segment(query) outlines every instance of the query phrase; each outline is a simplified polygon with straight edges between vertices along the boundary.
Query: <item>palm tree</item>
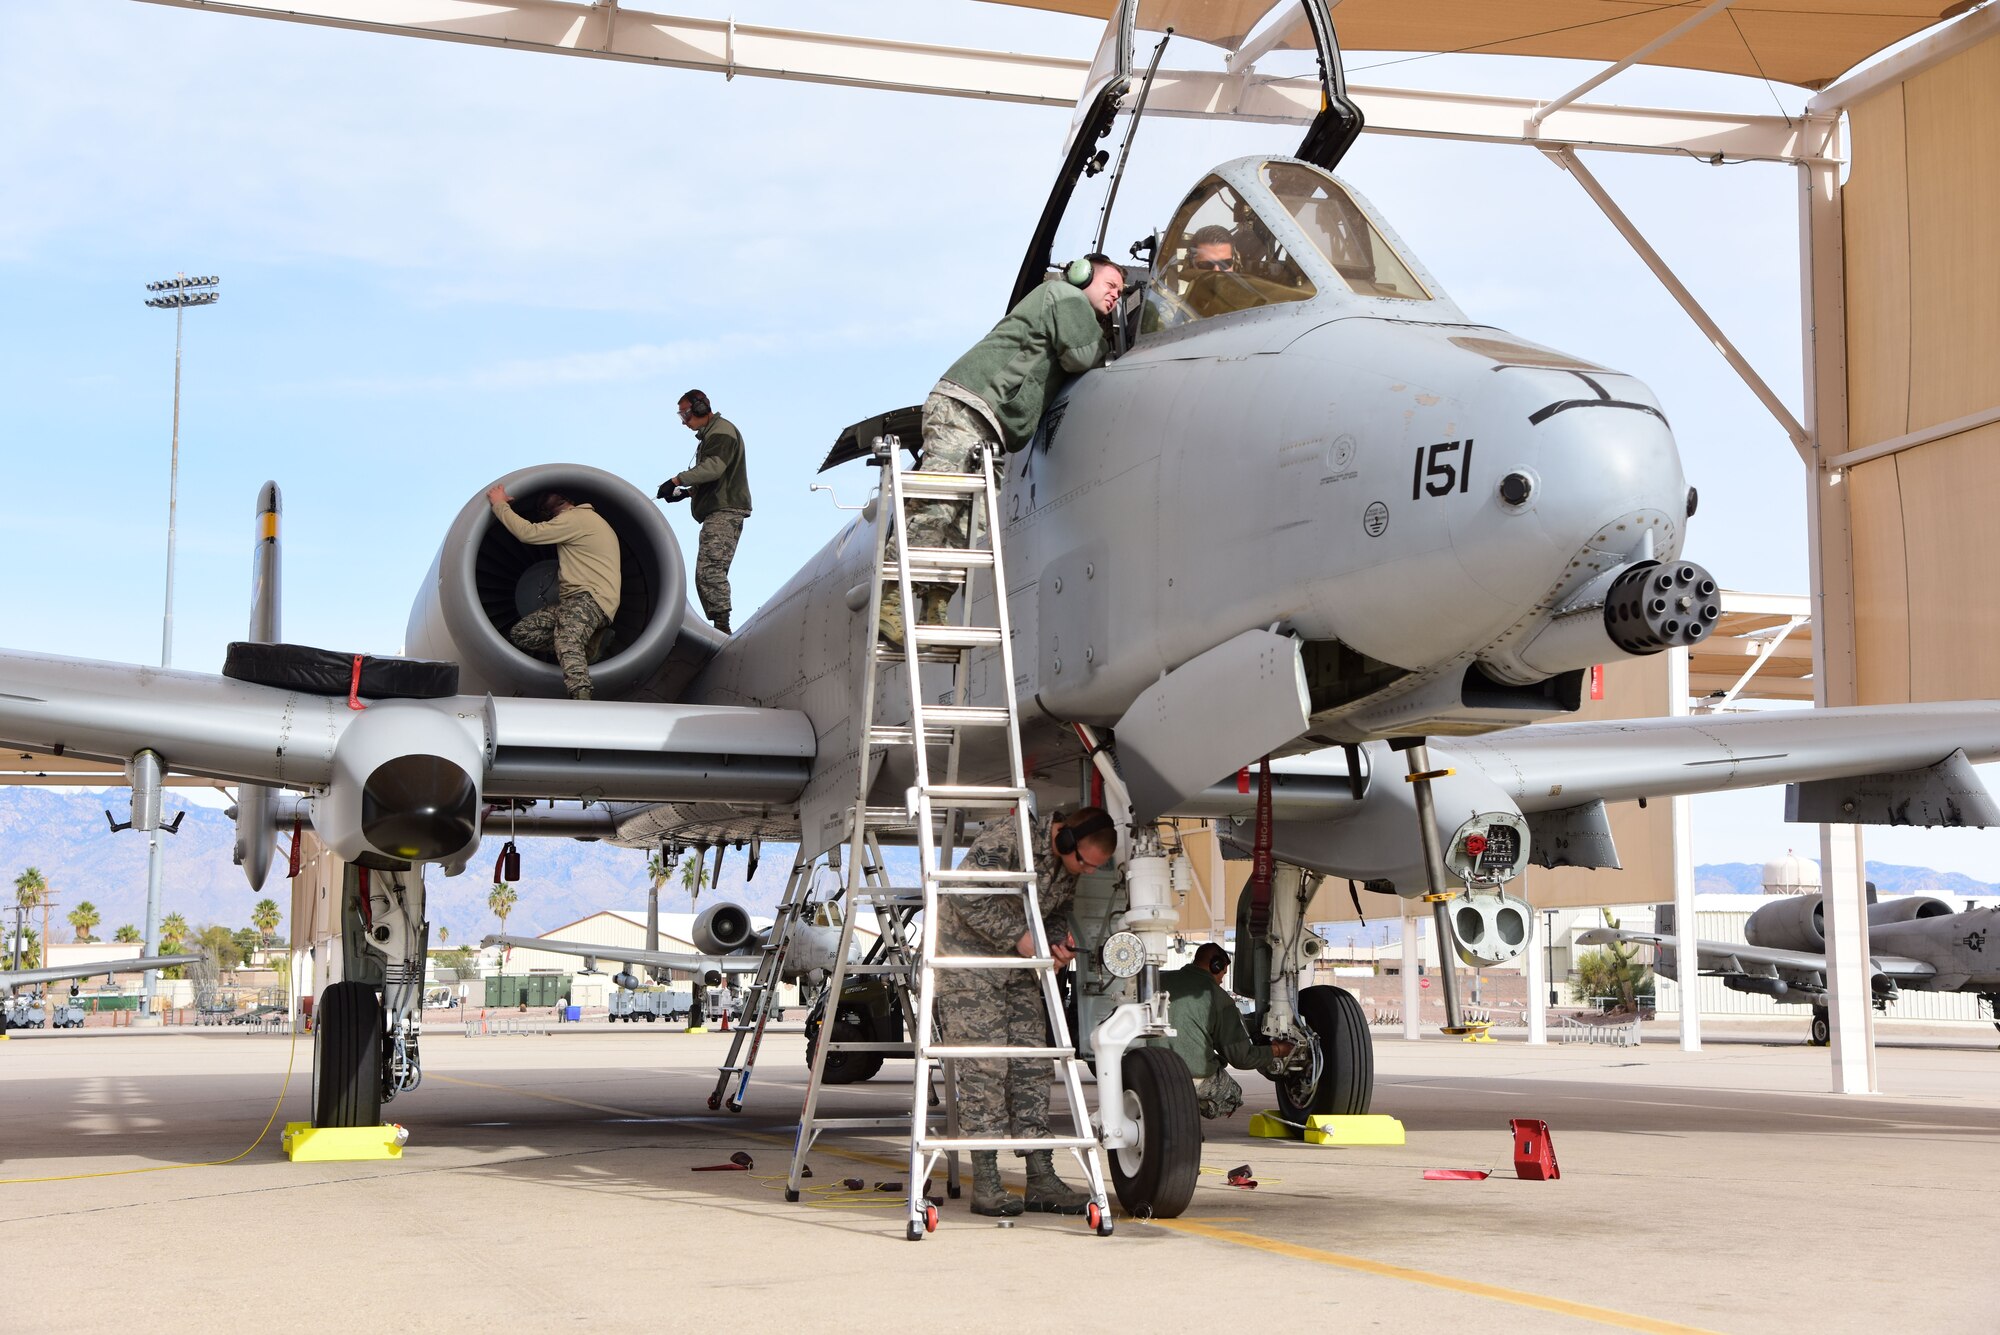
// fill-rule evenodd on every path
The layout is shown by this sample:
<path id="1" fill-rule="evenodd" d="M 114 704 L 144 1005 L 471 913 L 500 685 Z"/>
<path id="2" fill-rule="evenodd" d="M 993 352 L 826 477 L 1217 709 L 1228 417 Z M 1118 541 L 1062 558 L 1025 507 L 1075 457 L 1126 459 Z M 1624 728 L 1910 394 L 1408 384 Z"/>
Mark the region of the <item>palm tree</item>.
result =
<path id="1" fill-rule="evenodd" d="M 704 857 L 704 849 L 694 849 L 686 855 L 680 865 L 681 880 L 683 885 L 689 892 L 691 903 L 697 901 L 701 891 L 708 882 L 707 872 Z"/>
<path id="2" fill-rule="evenodd" d="M 276 902 L 268 897 L 258 901 L 250 914 L 251 924 L 257 931 L 262 942 L 269 943 L 281 919 L 281 914 Z"/>
<path id="3" fill-rule="evenodd" d="M 159 949 L 164 954 L 184 953 L 190 934 L 190 928 L 183 916 L 175 911 L 161 920 Z M 175 966 L 159 971 L 162 979 L 181 979 L 186 977 L 186 966 Z"/>
<path id="4" fill-rule="evenodd" d="M 67 919 L 76 932 L 76 940 L 80 943 L 91 943 L 96 940 L 93 934 L 94 928 L 101 923 L 101 914 L 92 901 L 85 900 L 80 902 L 67 914 Z"/>
<path id="5" fill-rule="evenodd" d="M 125 944 L 142 943 L 142 937 L 137 927 L 131 924 L 123 924 L 116 929 L 113 940 L 118 943 Z"/>
<path id="6" fill-rule="evenodd" d="M 487 902 L 489 909 L 498 920 L 500 931 L 504 933 L 506 919 L 518 901 L 518 896 L 513 886 L 503 883 L 497 883 L 489 894 Z"/>
<path id="7" fill-rule="evenodd" d="M 48 893 L 48 885 L 37 867 L 27 867 L 15 880 L 17 904 L 23 912 L 17 919 L 17 923 L 25 927 L 26 913 L 40 907 Z M 21 942 L 25 945 L 26 935 L 25 931 L 21 935 Z M 22 951 L 17 945 L 17 960 Z"/>
<path id="8" fill-rule="evenodd" d="M 439 936 L 439 941 L 441 945 L 447 943 L 449 939 L 449 927 L 440 923 L 438 930 Z"/>

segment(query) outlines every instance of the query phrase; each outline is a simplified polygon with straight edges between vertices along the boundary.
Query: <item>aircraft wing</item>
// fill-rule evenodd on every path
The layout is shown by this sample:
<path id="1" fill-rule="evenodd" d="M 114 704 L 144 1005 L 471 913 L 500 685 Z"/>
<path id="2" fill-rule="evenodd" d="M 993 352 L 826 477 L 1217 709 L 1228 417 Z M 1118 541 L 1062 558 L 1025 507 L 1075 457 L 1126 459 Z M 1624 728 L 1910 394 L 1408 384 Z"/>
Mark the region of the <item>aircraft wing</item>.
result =
<path id="1" fill-rule="evenodd" d="M 1819 953 L 1755 946 L 1739 943 L 1696 940 L 1699 972 L 1716 976 L 1775 976 L 1781 974 L 1825 974 L 1828 967 L 1826 957 Z M 1678 951 L 1679 939 L 1676 935 L 1625 929 L 1599 928 L 1581 933 L 1577 939 L 1581 944 L 1602 945 L 1616 942 L 1646 944 Z M 1906 957 L 1876 954 L 1870 956 L 1874 972 L 1902 983 L 1919 983 L 1937 972 L 1930 963 Z"/>
<path id="2" fill-rule="evenodd" d="M 1480 770 L 1529 813 L 1645 797 L 1663 797 L 1826 780 L 1903 777 L 1949 765 L 1958 751 L 1971 763 L 2000 759 L 2000 700 L 1852 708 L 1769 711 L 1716 716 L 1540 724 L 1475 739 L 1453 739 L 1434 748 Z M 1921 822 L 1905 819 L 1905 823 L 1984 823 L 1979 820 Z"/>
<path id="3" fill-rule="evenodd" d="M 610 960 L 630 965 L 698 973 L 713 970 L 728 974 L 755 974 L 760 964 L 760 955 L 718 956 L 647 950 L 628 946 L 603 945 L 495 934 L 483 938 L 484 947 L 497 945 L 580 956 L 590 960 Z"/>
<path id="4" fill-rule="evenodd" d="M 206 957 L 196 954 L 129 958 L 15 971 L 0 971 L 0 995 L 17 988 L 42 983 L 87 977 L 98 974 L 141 972 L 200 963 Z"/>

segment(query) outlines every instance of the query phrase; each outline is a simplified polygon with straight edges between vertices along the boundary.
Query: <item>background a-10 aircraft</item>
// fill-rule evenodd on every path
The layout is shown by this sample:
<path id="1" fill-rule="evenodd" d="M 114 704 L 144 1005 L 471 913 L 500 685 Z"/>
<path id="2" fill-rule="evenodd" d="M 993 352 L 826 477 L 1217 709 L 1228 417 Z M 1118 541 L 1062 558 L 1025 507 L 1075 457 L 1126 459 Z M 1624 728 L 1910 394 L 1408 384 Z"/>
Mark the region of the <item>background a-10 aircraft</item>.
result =
<path id="1" fill-rule="evenodd" d="M 1473 894 L 1443 918 L 1462 958 L 1495 963 L 1527 948 L 1533 913 L 1499 888 L 1530 859 L 1612 866 L 1605 802 L 1764 784 L 1888 783 L 1900 792 L 1969 777 L 1968 763 L 2000 756 L 2000 705 L 1980 703 L 1600 724 L 1549 722 L 1577 709 L 1589 666 L 1696 642 L 1715 616 L 1715 581 L 1682 553 L 1694 504 L 1663 405 L 1638 379 L 1473 322 L 1367 202 L 1329 173 L 1358 130 L 1323 2 L 1303 6 L 1320 47 L 1327 106 L 1295 156 L 1244 157 L 1199 176 L 1133 277 L 1115 360 L 1072 381 L 1008 471 L 999 521 L 1030 779 L 1049 806 L 1084 792 L 1090 764 L 1077 727 L 1096 730 L 1132 798 L 1130 840 L 1163 816 L 1246 815 L 1233 775 L 1272 757 L 1271 850 L 1294 906 L 1261 939 L 1239 938 L 1238 977 L 1271 1035 L 1296 1034 L 1303 1055 L 1279 1086 L 1288 1111 L 1365 1111 L 1371 1076 L 1352 998 L 1292 984 L 1307 940 L 1292 928 L 1319 875 L 1414 898 L 1430 890 L 1417 802 L 1391 746 L 1431 738 L 1428 827 Z M 542 832 L 606 837 L 634 848 L 774 839 L 821 857 L 844 839 L 859 770 L 892 806 L 911 780 L 856 735 L 874 555 L 872 515 L 845 526 L 730 638 L 687 617 L 682 555 L 650 496 L 589 466 L 552 463 L 498 479 L 515 496 L 553 488 L 596 506 L 622 540 L 624 596 L 591 703 L 564 700 L 556 668 L 514 650 L 503 632 L 552 585 L 546 559 L 495 524 L 480 492 L 453 519 L 412 604 L 404 651 L 441 667 L 357 666 L 358 687 L 278 650 L 230 676 L 0 652 L 0 743 L 129 764 L 137 792 L 167 770 L 239 783 L 239 857 L 254 887 L 268 875 L 281 789 L 303 792 L 316 833 L 346 864 L 336 958 L 322 961 L 321 1047 L 364 1054 L 318 1081 L 321 1124 L 374 1120 L 382 1098 L 416 1085 L 415 1013 L 426 932 L 422 869 L 462 870 L 496 801 L 587 799 L 589 811 L 549 815 Z M 1042 281 L 1070 198 L 1132 88 L 1129 39 L 1120 62 L 1091 90 L 1015 292 Z M 262 497 L 250 641 L 279 642 L 275 487 Z M 1218 226 L 1230 235 L 1233 271 L 1197 268 L 1195 234 Z M 1116 892 L 1076 934 L 1086 949 L 1116 931 L 1126 907 Z M 977 783 L 1003 770 L 999 745 L 965 748 L 962 779 Z M 998 698 L 998 654 L 973 659 L 970 704 Z M 908 685 L 890 668 L 879 684 L 878 722 L 894 723 Z M 1845 821 L 1891 820 L 1890 804 L 1863 802 Z M 351 1031 L 377 1045 L 326 1043 Z"/>

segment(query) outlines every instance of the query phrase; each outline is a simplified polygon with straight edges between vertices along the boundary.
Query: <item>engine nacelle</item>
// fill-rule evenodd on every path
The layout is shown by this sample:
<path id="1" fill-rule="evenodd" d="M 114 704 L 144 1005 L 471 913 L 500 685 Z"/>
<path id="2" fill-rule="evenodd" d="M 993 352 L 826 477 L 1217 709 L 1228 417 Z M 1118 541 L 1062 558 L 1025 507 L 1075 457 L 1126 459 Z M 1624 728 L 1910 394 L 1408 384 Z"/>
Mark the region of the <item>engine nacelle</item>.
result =
<path id="1" fill-rule="evenodd" d="M 1868 904 L 1867 916 L 1872 927 L 1951 915 L 1954 910 L 1944 901 L 1926 896 L 1910 896 Z"/>
<path id="2" fill-rule="evenodd" d="M 335 745 L 329 789 L 313 802 L 313 828 L 341 859 L 376 867 L 424 862 L 461 863 L 477 848 L 484 763 L 481 728 L 421 701 L 387 700 L 374 703 L 354 717 Z"/>
<path id="3" fill-rule="evenodd" d="M 519 542 L 494 516 L 482 490 L 455 517 L 412 608 L 405 639 L 406 654 L 458 663 L 464 693 L 556 697 L 564 695 L 560 668 L 513 647 L 505 634 L 523 615 L 556 600 L 556 559 L 553 549 Z M 664 663 L 681 629 L 686 606 L 684 561 L 672 532 L 655 501 L 616 475 L 583 465 L 555 464 L 520 470 L 498 480 L 529 511 L 527 503 L 554 488 L 576 503 L 592 505 L 620 538 L 621 601 L 603 658 L 591 668 L 594 695 L 600 698 L 619 696 L 646 682 Z"/>
<path id="4" fill-rule="evenodd" d="M 1819 894 L 1786 897 L 1761 907 L 1751 914 L 1743 927 L 1747 944 L 1768 948 L 1818 953 L 1825 952 L 1823 899 Z"/>
<path id="5" fill-rule="evenodd" d="M 698 952 L 705 954 L 733 954 L 751 947 L 758 937 L 747 911 L 739 905 L 723 901 L 704 911 L 693 922 L 691 937 Z"/>

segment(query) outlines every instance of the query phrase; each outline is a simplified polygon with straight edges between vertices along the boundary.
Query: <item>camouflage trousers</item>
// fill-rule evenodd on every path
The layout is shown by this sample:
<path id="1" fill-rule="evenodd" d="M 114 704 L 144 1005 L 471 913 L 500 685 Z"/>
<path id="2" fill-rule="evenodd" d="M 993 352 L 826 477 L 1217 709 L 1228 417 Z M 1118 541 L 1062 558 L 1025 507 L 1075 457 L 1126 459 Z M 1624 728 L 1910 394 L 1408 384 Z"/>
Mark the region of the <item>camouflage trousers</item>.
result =
<path id="1" fill-rule="evenodd" d="M 743 525 L 750 512 L 745 510 L 718 509 L 702 520 L 695 571 L 696 590 L 705 614 L 711 622 L 728 616 L 732 609 L 728 572 L 739 542 Z"/>
<path id="2" fill-rule="evenodd" d="M 1226 1068 L 1219 1066 L 1215 1072 L 1196 1080 L 1195 1089 L 1199 1114 L 1205 1119 L 1231 1117 L 1243 1104 L 1243 1089 Z"/>
<path id="3" fill-rule="evenodd" d="M 565 688 L 573 699 L 590 689 L 587 652 L 591 638 L 608 620 L 592 594 L 579 590 L 563 597 L 557 604 L 542 606 L 521 619 L 508 633 L 509 641 L 530 654 L 552 651 L 562 669 Z"/>
<path id="4" fill-rule="evenodd" d="M 974 473 L 979 468 L 979 454 L 984 451 L 1001 457 L 1001 446 L 989 423 L 973 407 L 957 399 L 933 391 L 921 410 L 924 447 L 916 466 L 919 471 L 946 473 Z M 971 503 L 967 501 L 919 501 L 910 506 L 908 524 L 913 547 L 963 547 L 969 546 Z M 892 528 L 885 555 L 893 560 L 897 549 Z"/>
<path id="5" fill-rule="evenodd" d="M 938 1003 L 943 1042 L 953 1045 L 990 1045 L 1047 1046 L 1048 1016 L 1038 977 L 1029 969 L 971 975 L 957 973 L 940 981 Z M 959 1059 L 954 1062 L 960 1135 L 1050 1137 L 1048 1113 L 1054 1067 L 1048 1059 Z"/>

